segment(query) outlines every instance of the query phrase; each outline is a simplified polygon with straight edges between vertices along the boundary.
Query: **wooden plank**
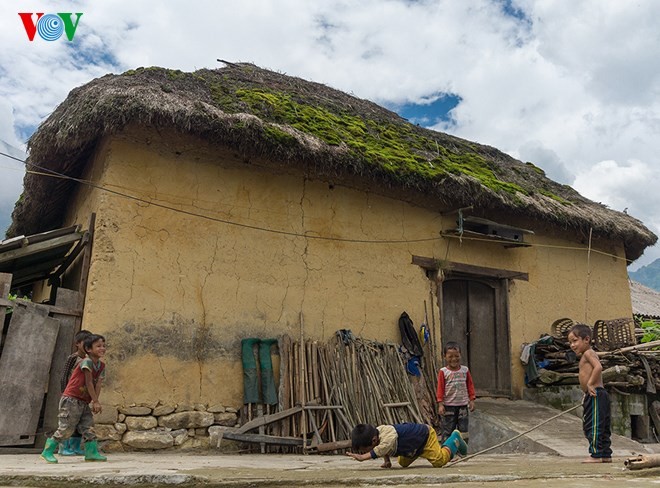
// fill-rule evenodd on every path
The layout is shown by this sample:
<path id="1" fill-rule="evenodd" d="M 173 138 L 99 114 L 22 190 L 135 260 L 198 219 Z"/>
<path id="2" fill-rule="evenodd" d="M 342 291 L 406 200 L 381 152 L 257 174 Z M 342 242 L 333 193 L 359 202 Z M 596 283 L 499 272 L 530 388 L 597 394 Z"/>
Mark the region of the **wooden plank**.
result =
<path id="1" fill-rule="evenodd" d="M 63 315 L 55 314 L 53 318 L 57 319 L 60 324 L 56 344 L 51 363 L 44 415 L 43 428 L 43 434 L 38 437 L 34 447 L 38 447 L 58 428 L 58 421 L 59 401 L 62 393 L 60 382 L 68 356 L 72 353 L 75 330 L 76 317 L 69 315 Z M 79 292 L 59 287 L 57 291 L 56 303 L 62 308 L 76 308 L 80 306 L 81 297 Z"/>
<path id="2" fill-rule="evenodd" d="M 431 270 L 437 270 L 441 269 L 447 271 L 467 274 L 490 278 L 505 279 L 517 279 L 525 281 L 529 280 L 528 273 L 503 269 L 491 268 L 460 263 L 448 261 L 443 261 L 438 259 L 414 255 L 412 257 L 412 264 Z"/>
<path id="3" fill-rule="evenodd" d="M 46 250 L 73 243 L 81 239 L 82 235 L 78 233 L 75 233 L 50 240 L 29 245 L 25 247 L 0 254 L 0 264 L 24 257 L 39 253 Z"/>
<path id="4" fill-rule="evenodd" d="M 0 358 L 0 421 L 0 431 L 5 436 L 14 436 L 10 439 L 0 440 L 0 445 L 20 445 L 33 443 L 37 428 L 51 361 L 57 338 L 60 322 L 47 316 L 48 312 L 47 308 L 36 305 L 14 308 L 2 356 Z"/>
<path id="5" fill-rule="evenodd" d="M 61 315 L 82 316 L 82 311 L 79 309 L 73 309 L 66 307 L 61 307 L 49 305 L 40 305 L 41 307 L 45 307 L 49 313 Z M 15 302 L 0 297 L 0 307 L 12 307 L 17 305 L 21 307 L 21 304 L 32 303 L 20 300 Z M 0 280 L 0 285 L 2 282 Z"/>
<path id="6" fill-rule="evenodd" d="M 252 443 L 258 443 L 293 446 L 302 446 L 304 441 L 300 438 L 272 436 L 268 435 L 252 434 L 233 432 L 228 431 L 223 433 L 223 438 L 238 441 Z"/>
<path id="7" fill-rule="evenodd" d="M 237 429 L 236 432 L 242 434 L 254 429 L 283 419 L 299 413 L 303 410 L 301 406 L 296 406 L 296 407 L 275 413 L 255 418 L 255 419 L 244 424 Z"/>
<path id="8" fill-rule="evenodd" d="M 650 394 L 656 394 L 655 382 L 653 373 L 646 357 L 640 355 L 639 358 L 643 365 L 645 370 L 646 376 L 646 392 Z"/>
<path id="9" fill-rule="evenodd" d="M 654 425 L 656 432 L 660 432 L 660 401 L 654 401 L 649 405 L 648 412 L 649 410 L 649 415 Z"/>
<path id="10" fill-rule="evenodd" d="M 495 291 L 493 287 L 477 281 L 469 280 L 468 285 L 468 326 L 467 331 L 468 337 L 469 361 L 465 363 L 469 366 L 475 388 L 489 390 L 495 390 L 498 384 L 497 379 L 498 373 L 497 368 L 493 367 L 497 362 L 497 337 L 495 313 L 496 306 L 495 301 Z M 508 357 L 507 351 L 500 351 Z"/>
<path id="11" fill-rule="evenodd" d="M 81 269 L 80 280 L 78 290 L 81 294 L 80 308 L 84 310 L 90 269 L 95 233 L 95 226 L 96 214 L 92 212 L 88 223 L 87 238 L 87 242 L 84 247 Z M 75 331 L 81 330 L 82 325 L 82 315 L 76 320 Z"/>
<path id="12" fill-rule="evenodd" d="M 320 453 L 343 449 L 348 449 L 352 447 L 352 440 L 342 440 L 340 441 L 328 442 L 319 444 L 314 446 L 310 446 L 308 452 L 313 451 Z"/>

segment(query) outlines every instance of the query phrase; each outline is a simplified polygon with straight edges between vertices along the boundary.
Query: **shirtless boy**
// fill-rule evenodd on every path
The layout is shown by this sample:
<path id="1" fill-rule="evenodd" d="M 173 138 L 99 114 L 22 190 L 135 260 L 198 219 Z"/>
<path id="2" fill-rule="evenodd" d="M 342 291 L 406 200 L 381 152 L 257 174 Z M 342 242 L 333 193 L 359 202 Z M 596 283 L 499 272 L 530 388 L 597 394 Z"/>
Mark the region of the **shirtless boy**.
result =
<path id="1" fill-rule="evenodd" d="M 579 377 L 580 385 L 585 394 L 583 401 L 583 428 L 585 436 L 588 440 L 590 457 L 582 462 L 589 463 L 607 463 L 611 462 L 612 451 L 610 447 L 611 443 L 611 429 L 610 404 L 608 393 L 603 386 L 602 371 L 602 366 L 597 354 L 591 347 L 591 330 L 586 324 L 576 324 L 571 329 L 568 335 L 568 339 L 571 349 L 580 357 L 579 368 Z"/>

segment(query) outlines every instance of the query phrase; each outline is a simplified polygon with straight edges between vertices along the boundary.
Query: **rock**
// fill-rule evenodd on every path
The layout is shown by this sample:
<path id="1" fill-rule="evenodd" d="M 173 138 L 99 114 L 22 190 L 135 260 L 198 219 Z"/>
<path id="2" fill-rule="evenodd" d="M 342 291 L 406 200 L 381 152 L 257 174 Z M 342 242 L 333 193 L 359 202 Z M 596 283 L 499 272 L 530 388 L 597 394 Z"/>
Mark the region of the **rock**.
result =
<path id="1" fill-rule="evenodd" d="M 154 409 L 152 413 L 154 416 L 158 417 L 171 414 L 175 411 L 175 407 L 170 405 L 162 405 L 155 408 Z"/>
<path id="2" fill-rule="evenodd" d="M 204 404 L 195 404 L 193 407 L 194 410 L 197 411 L 206 411 L 206 405 Z"/>
<path id="3" fill-rule="evenodd" d="M 158 425 L 176 430 L 183 428 L 193 429 L 211 426 L 214 422 L 214 414 L 209 412 L 191 411 L 184 411 L 186 412 L 175 413 L 165 416 L 160 417 L 158 420 Z"/>
<path id="4" fill-rule="evenodd" d="M 179 413 L 180 412 L 190 411 L 194 410 L 192 406 L 188 404 L 180 404 L 178 405 L 177 406 L 175 412 Z"/>
<path id="5" fill-rule="evenodd" d="M 145 406 L 131 406 L 127 407 L 119 407 L 119 411 L 124 414 L 128 416 L 139 416 L 150 415 L 152 412 L 152 408 Z"/>
<path id="6" fill-rule="evenodd" d="M 112 452 L 124 452 L 124 445 L 118 440 L 113 441 L 105 441 L 100 443 L 99 445 L 103 453 Z"/>
<path id="7" fill-rule="evenodd" d="M 122 441 L 123 443 L 131 447 L 139 449 L 164 449 L 172 447 L 174 443 L 173 437 L 168 433 L 152 431 L 129 431 L 124 434 Z"/>
<path id="8" fill-rule="evenodd" d="M 115 423 L 114 426 L 118 433 L 123 434 L 127 429 L 127 428 L 126 424 L 122 423 Z"/>
<path id="9" fill-rule="evenodd" d="M 155 417 L 151 416 L 135 417 L 137 416 L 126 416 L 125 422 L 127 429 L 133 431 L 140 431 L 149 430 L 154 428 L 158 426 L 158 421 Z"/>
<path id="10" fill-rule="evenodd" d="M 109 405 L 102 405 L 102 412 L 94 415 L 94 420 L 95 424 L 114 424 L 118 419 L 118 411 L 116 407 Z"/>
<path id="11" fill-rule="evenodd" d="M 239 412 L 239 410 L 235 408 L 231 407 L 226 407 L 225 411 L 231 413 L 235 413 L 235 414 Z"/>
<path id="12" fill-rule="evenodd" d="M 224 413 L 226 410 L 224 406 L 222 405 L 213 405 L 208 407 L 207 411 L 215 414 L 216 413 Z"/>
<path id="13" fill-rule="evenodd" d="M 171 431 L 170 435 L 173 437 L 175 446 L 179 446 L 182 444 L 189 438 L 187 429 L 181 429 L 177 430 Z"/>
<path id="14" fill-rule="evenodd" d="M 209 437 L 209 446 L 212 448 L 219 448 L 221 444 L 222 438 L 225 432 L 234 430 L 224 426 L 217 426 L 215 425 L 208 428 Z"/>
<path id="15" fill-rule="evenodd" d="M 117 431 L 114 425 L 102 424 L 96 424 L 94 427 L 94 431 L 96 434 L 99 441 L 104 441 L 109 440 L 116 441 L 120 441 L 122 437 L 121 433 Z"/>
<path id="16" fill-rule="evenodd" d="M 232 413 L 224 412 L 226 413 L 218 413 L 214 415 L 214 423 L 223 426 L 233 426 L 237 423 L 237 418 L 236 414 Z"/>

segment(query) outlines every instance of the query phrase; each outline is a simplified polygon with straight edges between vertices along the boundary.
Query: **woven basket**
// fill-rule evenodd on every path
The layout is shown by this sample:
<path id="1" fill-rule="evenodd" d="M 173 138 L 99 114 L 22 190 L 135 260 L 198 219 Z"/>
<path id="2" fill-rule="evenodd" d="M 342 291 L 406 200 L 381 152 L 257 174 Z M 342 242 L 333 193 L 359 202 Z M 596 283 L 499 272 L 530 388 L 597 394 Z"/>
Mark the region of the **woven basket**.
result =
<path id="1" fill-rule="evenodd" d="M 575 323 L 572 319 L 568 318 L 562 318 L 553 322 L 551 326 L 551 333 L 553 337 L 560 339 L 566 340 L 569 332 Z"/>
<path id="2" fill-rule="evenodd" d="M 633 317 L 629 318 L 622 318 L 610 320 L 597 320 L 594 325 L 594 338 L 596 347 L 601 351 L 610 351 L 635 344 L 635 340 L 633 332 Z"/>

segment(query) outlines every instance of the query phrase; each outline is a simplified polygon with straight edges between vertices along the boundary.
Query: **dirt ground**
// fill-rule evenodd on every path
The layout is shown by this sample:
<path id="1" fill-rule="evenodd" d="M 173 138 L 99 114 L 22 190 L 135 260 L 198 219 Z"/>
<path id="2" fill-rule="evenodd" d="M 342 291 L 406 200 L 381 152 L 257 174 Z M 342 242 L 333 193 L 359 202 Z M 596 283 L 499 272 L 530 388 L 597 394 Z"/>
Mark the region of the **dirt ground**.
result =
<path id="1" fill-rule="evenodd" d="M 612 464 L 580 464 L 581 458 L 571 458 L 548 455 L 482 455 L 458 464 L 435 469 L 420 459 L 409 468 L 381 469 L 379 460 L 360 463 L 342 455 L 297 455 L 251 454 L 245 455 L 156 453 L 110 453 L 106 463 L 85 462 L 81 457 L 61 458 L 58 465 L 48 465 L 35 454 L 0 455 L 0 486 L 54 487 L 75 485 L 114 486 L 148 486 L 269 487 L 299 486 L 333 488 L 349 486 L 430 487 L 434 486 L 471 488 L 476 487 L 523 487 L 527 488 L 590 487 L 606 488 L 625 485 L 630 487 L 660 486 L 660 468 L 636 471 L 624 469 L 623 458 L 615 458 Z"/>

